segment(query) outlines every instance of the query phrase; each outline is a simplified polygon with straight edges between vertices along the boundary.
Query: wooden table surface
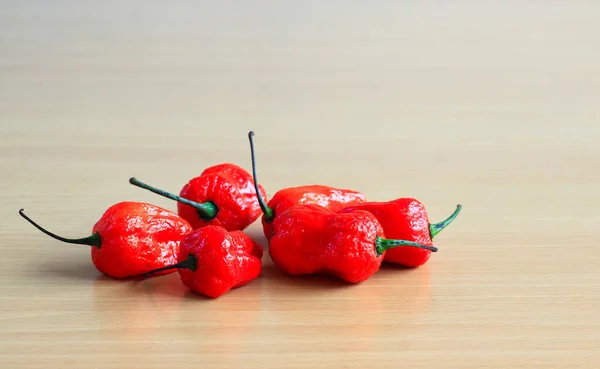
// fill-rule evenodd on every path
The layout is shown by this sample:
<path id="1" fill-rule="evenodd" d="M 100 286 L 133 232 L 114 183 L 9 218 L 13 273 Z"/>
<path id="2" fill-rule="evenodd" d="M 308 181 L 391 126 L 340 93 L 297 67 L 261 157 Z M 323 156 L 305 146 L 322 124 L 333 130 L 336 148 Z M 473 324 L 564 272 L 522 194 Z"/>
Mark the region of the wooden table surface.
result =
<path id="1" fill-rule="evenodd" d="M 0 3 L 0 297 L 0 368 L 302 368 L 598 368 L 600 364 L 599 212 L 600 160 L 600 5 L 592 2 L 432 2 L 416 3 L 318 2 L 171 2 L 153 6 L 149 2 L 8 1 Z M 327 277 L 290 278 L 273 265 L 267 252 L 260 278 L 215 300 L 198 297 L 183 287 L 176 274 L 143 282 L 114 281 L 94 270 L 88 247 L 60 243 L 40 233 L 17 214 L 20 208 L 48 228 L 67 237 L 84 237 L 109 205 L 126 200 L 150 202 L 174 210 L 176 203 L 128 184 L 131 175 L 173 192 L 208 166 L 228 161 L 251 169 L 247 131 L 255 130 L 260 180 L 270 195 L 287 186 L 317 183 L 360 190 L 372 201 L 414 196 L 425 204 L 432 221 L 442 220 L 460 203 L 465 207 L 455 222 L 435 238 L 440 251 L 424 266 L 411 270 L 386 265 L 365 283 L 349 286 Z M 266 247 L 258 221 L 246 231 Z"/>

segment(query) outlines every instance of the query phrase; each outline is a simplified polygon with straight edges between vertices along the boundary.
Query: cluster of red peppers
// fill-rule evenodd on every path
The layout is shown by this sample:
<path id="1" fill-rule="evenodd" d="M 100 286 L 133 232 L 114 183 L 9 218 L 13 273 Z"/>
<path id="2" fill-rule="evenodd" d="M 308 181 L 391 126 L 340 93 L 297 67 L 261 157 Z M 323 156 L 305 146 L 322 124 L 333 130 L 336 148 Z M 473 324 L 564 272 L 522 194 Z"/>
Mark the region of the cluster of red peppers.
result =
<path id="1" fill-rule="evenodd" d="M 133 178 L 129 180 L 131 184 L 176 201 L 177 213 L 148 203 L 127 201 L 115 204 L 108 208 L 92 228 L 91 235 L 81 238 L 63 238 L 40 226 L 20 210 L 20 215 L 46 235 L 63 242 L 91 246 L 91 258 L 96 270 L 114 279 L 137 278 L 164 275 L 178 271 L 182 283 L 195 292 L 214 299 L 233 289 L 247 284 L 260 277 L 264 248 L 243 231 L 260 217 L 272 262 L 289 275 L 327 274 L 350 283 L 361 283 L 378 271 L 383 261 L 410 267 L 422 266 L 437 249 L 431 239 L 455 219 L 461 210 L 461 205 L 444 221 L 431 225 L 424 206 L 417 199 L 401 198 L 385 202 L 367 201 L 365 195 L 355 190 L 319 185 L 305 185 L 278 190 L 269 200 L 264 189 L 257 180 L 253 132 L 249 132 L 249 138 L 252 161 L 252 174 L 239 166 L 229 163 L 219 164 L 206 169 L 183 186 L 178 195 L 157 188 Z"/>

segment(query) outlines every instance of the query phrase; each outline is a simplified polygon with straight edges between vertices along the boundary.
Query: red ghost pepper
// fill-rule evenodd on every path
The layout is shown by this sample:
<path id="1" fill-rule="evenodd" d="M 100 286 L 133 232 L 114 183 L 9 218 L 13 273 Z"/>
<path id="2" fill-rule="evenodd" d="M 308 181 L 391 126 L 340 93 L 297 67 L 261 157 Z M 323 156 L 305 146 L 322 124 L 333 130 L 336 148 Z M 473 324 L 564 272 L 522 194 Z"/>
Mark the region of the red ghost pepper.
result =
<path id="1" fill-rule="evenodd" d="M 385 238 L 384 230 L 374 215 L 367 211 L 359 210 L 343 213 L 338 213 L 318 205 L 294 205 L 273 220 L 273 235 L 269 243 L 269 252 L 274 264 L 287 273 L 293 275 L 324 273 L 335 276 L 347 282 L 358 283 L 367 279 L 378 271 L 387 250 L 395 248 L 420 248 L 436 252 L 437 247 L 422 245 L 413 241 L 389 239 Z"/>
<path id="2" fill-rule="evenodd" d="M 48 231 L 40 226 L 24 214 L 24 209 L 19 210 L 20 215 L 39 230 L 53 238 L 66 243 L 87 245 L 91 246 L 91 255 L 92 261 L 98 271 L 110 277 L 119 279 L 136 276 L 151 268 L 156 268 L 172 264 L 177 258 L 181 240 L 193 230 L 187 221 L 170 211 L 150 204 L 137 202 L 120 202 L 108 208 L 92 228 L 92 235 L 84 238 L 74 239 L 63 238 Z"/>
<path id="3" fill-rule="evenodd" d="M 178 270 L 182 283 L 194 292 L 212 298 L 216 298 L 235 288 L 243 286 L 259 277 L 262 267 L 261 259 L 263 254 L 263 248 L 240 230 L 229 232 L 222 227 L 210 225 L 198 229 L 188 235 L 182 240 L 177 263 L 145 273 L 145 277 L 167 270 Z"/>
<path id="4" fill-rule="evenodd" d="M 369 202 L 346 207 L 340 212 L 353 212 L 357 210 L 363 210 L 368 211 L 374 215 L 383 227 L 386 237 L 401 239 L 412 241 L 425 245 L 432 245 L 433 237 L 452 222 L 458 215 L 463 206 L 459 204 L 454 212 L 444 221 L 434 224 L 430 224 L 428 215 L 423 204 L 414 198 L 401 198 L 392 201 L 384 202 Z M 409 267 L 417 267 L 427 262 L 432 254 L 430 250 L 419 248 L 395 248 L 388 251 L 385 256 L 384 261 Z"/>
<path id="5" fill-rule="evenodd" d="M 194 229 L 209 225 L 216 225 L 221 226 L 227 230 L 243 230 L 259 218 L 261 209 L 257 199 L 252 177 L 245 169 L 233 164 L 225 163 L 206 168 L 199 176 L 191 179 L 181 190 L 179 196 L 153 187 L 132 177 L 129 182 L 132 184 L 173 200 L 177 201 L 178 214 L 189 222 Z M 266 197 L 266 193 L 261 185 L 257 187 L 260 195 Z"/>

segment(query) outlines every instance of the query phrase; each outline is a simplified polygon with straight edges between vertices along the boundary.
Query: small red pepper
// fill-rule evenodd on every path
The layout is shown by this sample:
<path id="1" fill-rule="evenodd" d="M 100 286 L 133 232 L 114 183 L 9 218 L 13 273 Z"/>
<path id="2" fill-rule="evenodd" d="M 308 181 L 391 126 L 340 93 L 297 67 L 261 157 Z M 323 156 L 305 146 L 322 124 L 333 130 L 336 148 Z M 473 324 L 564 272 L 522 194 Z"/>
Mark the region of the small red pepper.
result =
<path id="1" fill-rule="evenodd" d="M 342 213 L 337 213 L 318 205 L 294 205 L 273 220 L 273 235 L 269 243 L 269 252 L 274 264 L 289 274 L 294 275 L 325 273 L 335 276 L 347 282 L 356 283 L 364 281 L 378 271 L 387 250 L 394 248 L 421 248 L 436 252 L 438 248 L 404 240 L 386 239 L 383 229 L 375 216 L 368 211 L 360 210 Z"/>
<path id="2" fill-rule="evenodd" d="M 261 209 L 256 196 L 256 191 L 260 191 L 261 196 L 266 197 L 266 192 L 261 186 L 256 190 L 253 182 L 253 178 L 245 169 L 233 164 L 225 163 L 206 168 L 199 176 L 192 179 L 181 189 L 179 196 L 153 187 L 141 182 L 135 178 L 131 178 L 129 182 L 134 185 L 145 189 L 178 202 L 178 214 L 189 222 L 194 229 L 209 225 L 218 225 L 229 231 L 238 230 L 243 230 L 259 218 Z"/>
<path id="3" fill-rule="evenodd" d="M 282 189 L 276 192 L 268 203 L 259 194 L 258 201 L 263 213 L 261 220 L 265 237 L 269 240 L 273 233 L 272 223 L 277 214 L 281 214 L 292 206 L 300 204 L 317 204 L 335 212 L 339 211 L 345 207 L 366 202 L 366 198 L 364 194 L 354 190 L 337 188 L 324 185 L 304 185 Z M 254 132 L 250 131 L 248 135 L 250 143 L 252 162 L 252 169 L 255 187 L 257 186 L 256 163 L 253 138 Z"/>
<path id="4" fill-rule="evenodd" d="M 370 202 L 346 207 L 340 212 L 353 212 L 357 210 L 366 210 L 373 214 L 378 220 L 382 226 L 386 236 L 391 238 L 407 240 L 430 246 L 435 235 L 451 223 L 458 215 L 463 206 L 459 204 L 454 212 L 444 221 L 434 224 L 430 224 L 427 212 L 423 204 L 414 198 L 401 198 L 392 201 L 384 202 Z M 429 250 L 417 248 L 396 248 L 388 251 L 385 256 L 384 261 L 409 267 L 417 267 L 427 262 L 432 254 Z"/>
<path id="5" fill-rule="evenodd" d="M 137 202 L 121 202 L 110 206 L 92 228 L 92 235 L 84 238 L 74 239 L 63 238 L 48 231 L 40 226 L 24 214 L 24 209 L 19 210 L 20 215 L 39 230 L 53 238 L 66 243 L 87 245 L 91 246 L 91 255 L 92 261 L 98 271 L 112 278 L 119 279 L 136 276 L 151 268 L 157 268 L 172 264 L 177 260 L 181 240 L 193 230 L 187 221 L 170 211 L 150 204 Z"/>
<path id="6" fill-rule="evenodd" d="M 261 259 L 263 255 L 263 248 L 240 230 L 229 232 L 222 227 L 210 225 L 198 229 L 189 234 L 182 240 L 178 258 L 178 263 L 147 272 L 144 276 L 147 277 L 158 272 L 178 269 L 182 283 L 195 292 L 212 298 L 216 298 L 226 293 L 233 288 L 242 287 L 259 277 L 262 268 Z"/>

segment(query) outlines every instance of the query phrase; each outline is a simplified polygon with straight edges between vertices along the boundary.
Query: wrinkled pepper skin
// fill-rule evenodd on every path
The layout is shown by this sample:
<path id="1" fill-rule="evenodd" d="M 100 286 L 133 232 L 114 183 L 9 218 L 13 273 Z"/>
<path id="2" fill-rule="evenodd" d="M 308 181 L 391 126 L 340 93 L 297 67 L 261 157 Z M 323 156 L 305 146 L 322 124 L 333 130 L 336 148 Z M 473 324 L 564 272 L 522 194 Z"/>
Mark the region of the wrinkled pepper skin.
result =
<path id="1" fill-rule="evenodd" d="M 212 298 L 216 298 L 235 288 L 243 286 L 258 278 L 262 269 L 263 248 L 240 230 L 229 232 L 222 227 L 210 225 L 196 230 L 185 237 L 181 243 L 178 260 L 185 264 L 193 261 L 189 267 L 179 269 L 180 278 L 184 285 L 194 292 Z"/>
<path id="2" fill-rule="evenodd" d="M 325 273 L 350 283 L 359 283 L 368 279 L 379 270 L 387 249 L 391 243 L 405 243 L 405 241 L 390 240 L 384 239 L 384 230 L 374 215 L 364 210 L 341 213 L 337 213 L 320 205 L 294 205 L 273 220 L 273 235 L 269 244 L 269 253 L 275 265 L 290 275 L 299 275 Z"/>
<path id="3" fill-rule="evenodd" d="M 102 242 L 101 247 L 91 247 L 92 260 L 98 270 L 107 275 L 116 278 L 124 278 L 137 275 L 148 269 L 162 267 L 170 264 L 177 260 L 180 244 L 183 238 L 193 230 L 189 223 L 175 213 L 157 206 L 146 203 L 122 202 L 109 207 L 93 228 L 93 232 L 100 235 Z"/>
<path id="4" fill-rule="evenodd" d="M 171 264 L 177 260 L 181 240 L 193 230 L 188 222 L 176 214 L 160 207 L 141 202 L 120 202 L 108 208 L 92 228 L 93 235 L 79 239 L 66 239 L 44 230 L 20 211 L 21 215 L 43 232 L 66 243 L 82 244 L 91 246 L 91 258 L 93 263 L 98 271 L 112 278 L 119 279 L 127 278 L 136 276 L 151 268 L 160 268 Z M 172 272 L 167 270 L 164 274 Z"/>
<path id="5" fill-rule="evenodd" d="M 339 211 L 345 207 L 367 202 L 365 195 L 357 191 L 347 189 L 343 189 L 322 185 L 307 185 L 282 189 L 273 195 L 272 199 L 266 204 L 273 210 L 274 218 L 286 211 L 291 207 L 297 205 L 306 205 L 315 204 L 335 212 Z M 266 238 L 270 239 L 273 233 L 273 221 L 264 214 L 261 218 L 263 228 L 263 232 Z"/>
<path id="6" fill-rule="evenodd" d="M 432 229 L 438 232 L 456 217 L 461 208 L 460 204 L 457 208 L 457 212 L 451 216 L 441 228 L 436 229 L 435 226 L 430 224 L 429 217 L 425 207 L 421 202 L 413 198 L 402 198 L 386 202 L 368 202 L 347 207 L 341 210 L 341 213 L 352 212 L 359 210 L 364 210 L 373 214 L 382 226 L 386 236 L 395 239 L 402 239 L 412 241 L 429 246 L 433 246 L 433 238 Z M 394 248 L 387 251 L 384 258 L 385 262 L 411 267 L 417 267 L 423 265 L 430 259 L 431 251 L 426 249 L 406 247 Z M 440 227 L 443 222 L 436 224 Z"/>
<path id="7" fill-rule="evenodd" d="M 178 214 L 189 222 L 194 229 L 210 225 L 220 226 L 229 231 L 238 230 L 243 230 L 259 218 L 261 214 L 261 209 L 257 199 L 252 176 L 245 170 L 237 165 L 225 163 L 206 168 L 199 176 L 190 180 L 182 189 L 180 193 L 181 197 L 200 203 L 211 201 L 218 207 L 217 216 L 210 220 L 205 220 L 199 215 L 198 210 L 189 205 L 178 202 Z M 262 197 L 267 196 L 263 187 L 259 186 Z"/>

